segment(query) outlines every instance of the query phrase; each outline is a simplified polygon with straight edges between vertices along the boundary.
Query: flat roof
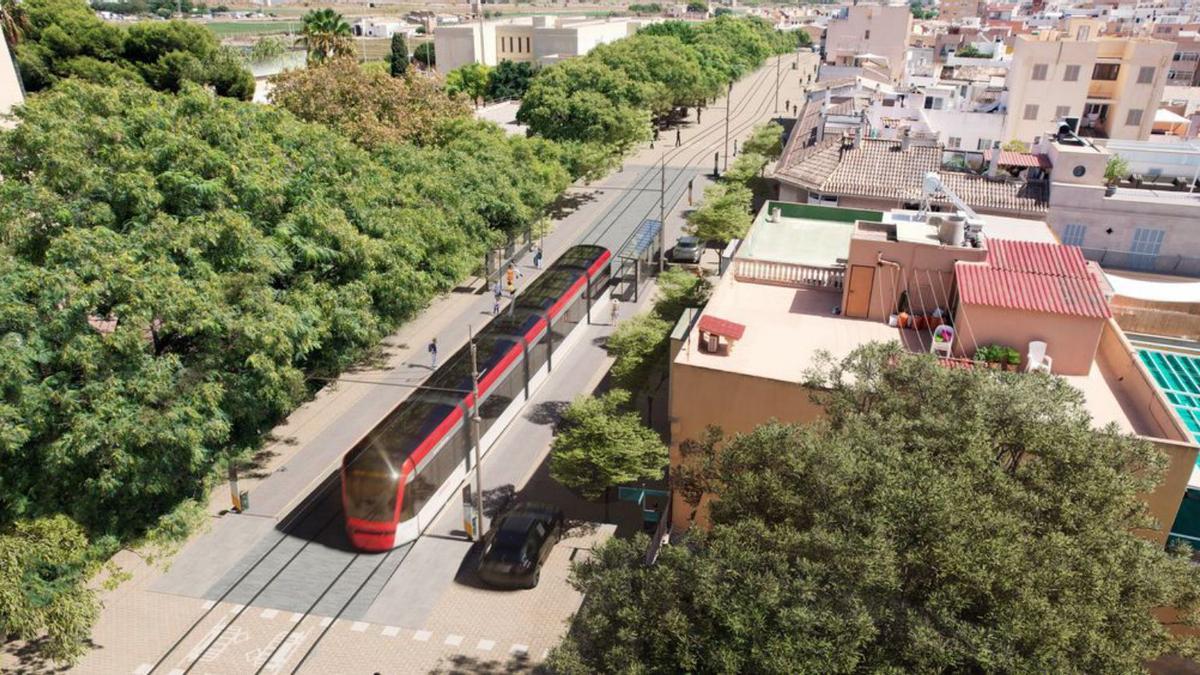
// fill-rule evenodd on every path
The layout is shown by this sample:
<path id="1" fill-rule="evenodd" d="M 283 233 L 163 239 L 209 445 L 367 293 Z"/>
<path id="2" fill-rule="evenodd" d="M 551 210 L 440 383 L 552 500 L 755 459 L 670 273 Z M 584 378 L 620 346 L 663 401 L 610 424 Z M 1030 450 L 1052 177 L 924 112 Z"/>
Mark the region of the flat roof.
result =
<path id="1" fill-rule="evenodd" d="M 883 212 L 800 204 L 788 202 L 768 201 L 760 210 L 746 238 L 738 248 L 737 257 L 818 267 L 833 267 L 843 265 L 848 254 L 857 219 L 880 221 L 884 216 Z M 772 216 L 772 210 L 778 210 L 778 216 Z"/>

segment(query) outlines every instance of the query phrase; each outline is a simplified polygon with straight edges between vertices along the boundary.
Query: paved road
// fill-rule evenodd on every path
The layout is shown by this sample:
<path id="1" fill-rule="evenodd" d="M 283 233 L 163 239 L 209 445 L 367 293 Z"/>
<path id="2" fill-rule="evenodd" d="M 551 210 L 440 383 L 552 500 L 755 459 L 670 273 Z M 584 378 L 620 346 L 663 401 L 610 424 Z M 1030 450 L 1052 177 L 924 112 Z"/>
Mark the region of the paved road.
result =
<path id="1" fill-rule="evenodd" d="M 423 347 L 435 334 L 445 355 L 465 343 L 469 325 L 482 325 L 490 313 L 490 294 L 451 293 L 385 341 L 378 363 L 362 368 L 325 390 L 276 429 L 255 476 L 243 479 L 241 488 L 251 490 L 251 509 L 244 515 L 216 517 L 210 531 L 189 543 L 164 574 L 135 559 L 121 560 L 136 576 L 109 597 L 93 637 L 98 645 L 79 665 L 78 672 L 292 672 L 302 661 L 304 672 L 322 672 L 317 666 L 344 663 L 347 670 L 380 668 L 403 655 L 405 664 L 422 671 L 452 663 L 534 662 L 554 643 L 580 599 L 566 584 L 566 568 L 578 549 L 554 553 L 562 574 L 546 576 L 535 595 L 490 595 L 463 578 L 473 548 L 453 535 L 461 523 L 460 505 L 453 499 L 424 538 L 385 555 L 360 555 L 345 545 L 336 496 L 335 468 L 343 451 L 409 393 L 409 389 L 378 384 L 417 384 L 430 372 Z M 572 189 L 575 203 L 542 243 L 549 261 L 578 241 L 619 247 L 643 219 L 658 217 L 661 185 L 665 174 L 668 240 L 682 229 L 688 181 L 699 199 L 715 152 L 724 145 L 724 101 L 704 111 L 704 124 L 685 128 L 682 148 L 643 148 L 619 171 L 592 185 Z M 497 494 L 533 490 L 569 506 L 569 514 L 585 521 L 601 519 L 595 505 L 581 504 L 548 477 L 545 466 L 555 410 L 581 392 L 592 390 L 610 363 L 601 345 L 611 326 L 585 326 L 563 364 L 537 393 L 484 460 L 486 488 Z M 771 116 L 774 76 L 772 64 L 734 86 L 729 138 L 744 138 L 751 127 Z M 799 99 L 799 83 L 785 80 L 784 98 Z M 436 638 L 444 641 L 435 649 L 413 649 Z M 225 498 L 218 493 L 212 505 L 215 516 Z M 470 610 L 473 605 L 495 609 L 491 614 Z M 596 541 L 594 532 L 583 532 L 581 541 Z M 538 273 L 524 261 L 527 280 Z"/>

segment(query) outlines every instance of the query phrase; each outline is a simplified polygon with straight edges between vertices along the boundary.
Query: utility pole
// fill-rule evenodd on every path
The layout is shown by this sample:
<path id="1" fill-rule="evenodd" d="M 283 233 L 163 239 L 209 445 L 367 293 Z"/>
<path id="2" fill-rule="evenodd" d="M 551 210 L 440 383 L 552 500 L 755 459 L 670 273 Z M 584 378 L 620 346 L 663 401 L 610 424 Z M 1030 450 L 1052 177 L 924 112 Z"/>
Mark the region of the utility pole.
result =
<path id="1" fill-rule="evenodd" d="M 725 108 L 726 112 L 725 121 L 725 129 L 724 152 L 725 156 L 724 161 L 724 170 L 728 169 L 729 135 L 729 118 L 732 101 L 732 95 L 733 81 L 731 80 L 729 84 L 726 104 Z"/>
<path id="2" fill-rule="evenodd" d="M 478 384 L 479 374 L 477 366 L 477 349 L 472 330 L 469 326 L 469 340 L 472 376 L 472 395 L 471 418 L 469 422 L 470 439 L 474 452 L 475 498 L 476 524 L 474 533 L 476 541 L 482 541 L 484 532 L 483 494 L 481 464 L 481 443 L 479 431 L 481 419 L 479 413 L 479 393 Z"/>
<path id="3" fill-rule="evenodd" d="M 665 245 L 666 241 L 665 236 L 665 151 L 660 157 L 660 199 L 659 208 L 660 222 L 659 243 L 658 270 L 661 275 L 665 271 Z"/>
<path id="4" fill-rule="evenodd" d="M 776 62 L 776 71 L 775 92 L 774 111 L 777 115 L 779 112 L 779 107 L 778 103 L 780 87 L 780 66 L 782 55 L 777 55 Z"/>

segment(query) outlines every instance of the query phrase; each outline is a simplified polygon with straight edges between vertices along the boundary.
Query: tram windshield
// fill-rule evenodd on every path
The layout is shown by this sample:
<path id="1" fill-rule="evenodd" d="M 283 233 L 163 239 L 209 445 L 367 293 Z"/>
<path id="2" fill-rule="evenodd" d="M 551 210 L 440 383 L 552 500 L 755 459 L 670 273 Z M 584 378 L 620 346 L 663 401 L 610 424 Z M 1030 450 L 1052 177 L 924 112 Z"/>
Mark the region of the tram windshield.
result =
<path id="1" fill-rule="evenodd" d="M 398 472 L 393 472 L 381 458 L 370 459 L 366 456 L 360 456 L 348 468 L 344 476 L 347 516 L 356 519 L 381 522 L 388 522 L 394 517 L 399 476 Z"/>

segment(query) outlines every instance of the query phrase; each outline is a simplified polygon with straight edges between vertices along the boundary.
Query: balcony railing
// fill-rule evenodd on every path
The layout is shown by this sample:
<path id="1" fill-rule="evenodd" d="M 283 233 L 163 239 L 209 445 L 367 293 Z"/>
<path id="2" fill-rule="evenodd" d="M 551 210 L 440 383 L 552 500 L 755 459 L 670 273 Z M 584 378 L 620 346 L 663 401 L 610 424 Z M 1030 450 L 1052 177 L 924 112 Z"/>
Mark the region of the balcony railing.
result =
<path id="1" fill-rule="evenodd" d="M 840 290 L 844 284 L 845 270 L 841 267 L 820 267 L 775 261 L 741 258 L 735 258 L 733 262 L 734 277 L 740 281 L 747 281 L 788 286 Z"/>

